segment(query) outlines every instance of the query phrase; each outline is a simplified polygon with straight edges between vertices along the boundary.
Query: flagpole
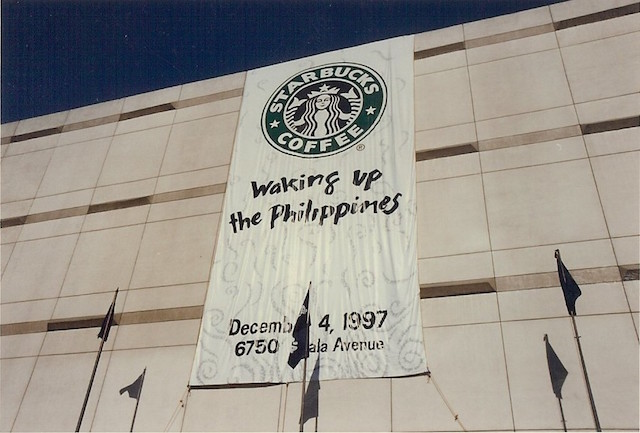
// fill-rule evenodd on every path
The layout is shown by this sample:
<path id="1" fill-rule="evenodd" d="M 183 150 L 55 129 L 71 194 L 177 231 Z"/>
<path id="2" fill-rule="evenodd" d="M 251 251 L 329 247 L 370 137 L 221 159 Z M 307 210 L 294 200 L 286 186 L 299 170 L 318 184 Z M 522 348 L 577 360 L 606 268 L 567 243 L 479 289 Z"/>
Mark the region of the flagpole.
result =
<path id="1" fill-rule="evenodd" d="M 88 401 L 99 363 L 104 344 L 108 336 L 108 329 L 111 325 L 111 322 L 115 313 L 115 304 L 118 292 L 117 288 L 111 305 L 111 306 L 103 323 L 103 328 L 106 323 L 106 334 L 101 335 L 103 331 L 102 327 L 98 337 L 101 337 L 101 341 L 97 355 L 95 360 L 93 369 L 85 396 L 83 404 L 76 427 L 75 432 L 79 432 L 86 409 Z"/>
<path id="2" fill-rule="evenodd" d="M 559 249 L 555 249 L 555 256 L 558 266 L 559 277 L 568 311 L 569 316 L 571 317 L 575 340 L 576 340 L 589 399 L 596 429 L 597 432 L 602 432 L 592 392 L 582 349 L 575 319 L 576 314 L 575 305 L 575 301 L 581 294 L 579 287 L 562 262 Z M 571 285 L 574 287 L 569 287 Z"/>
<path id="3" fill-rule="evenodd" d="M 305 395 L 306 379 L 307 361 L 309 354 L 309 337 L 310 319 L 309 321 L 310 313 L 310 305 L 309 305 L 306 312 L 307 316 L 306 322 L 307 326 L 306 333 L 306 341 L 305 354 L 303 364 L 303 376 L 301 398 L 300 421 L 299 431 L 303 433 L 304 417 L 304 401 Z M 311 286 L 311 281 L 310 281 L 308 290 L 309 298 L 311 298 L 310 294 Z M 311 304 L 310 299 L 309 300 L 309 304 Z"/>
<path id="4" fill-rule="evenodd" d="M 93 369 L 85 396 L 83 404 L 79 418 L 76 427 L 75 432 L 79 432 L 84 415 L 88 402 L 88 401 L 92 387 L 93 382 L 96 374 L 99 361 L 103 348 L 105 341 L 101 340 L 98 353 L 96 357 Z"/>
<path id="5" fill-rule="evenodd" d="M 130 432 L 133 432 L 133 429 L 137 413 L 139 403 L 142 389 L 146 372 L 146 367 L 145 367 L 142 374 L 142 377 L 139 390 L 137 399 L 136 400 L 136 404 L 134 412 L 130 429 Z"/>
<path id="6" fill-rule="evenodd" d="M 561 399 L 562 398 L 558 397 L 557 398 L 559 405 L 563 427 L 564 432 L 567 432 L 566 422 L 562 404 Z"/>
<path id="7" fill-rule="evenodd" d="M 601 428 L 590 383 L 587 371 L 579 336 L 575 319 L 575 315 L 570 315 L 572 322 L 574 334 L 576 340 L 580 358 L 584 377 L 587 389 L 589 399 L 594 420 L 596 431 L 601 432 Z"/>

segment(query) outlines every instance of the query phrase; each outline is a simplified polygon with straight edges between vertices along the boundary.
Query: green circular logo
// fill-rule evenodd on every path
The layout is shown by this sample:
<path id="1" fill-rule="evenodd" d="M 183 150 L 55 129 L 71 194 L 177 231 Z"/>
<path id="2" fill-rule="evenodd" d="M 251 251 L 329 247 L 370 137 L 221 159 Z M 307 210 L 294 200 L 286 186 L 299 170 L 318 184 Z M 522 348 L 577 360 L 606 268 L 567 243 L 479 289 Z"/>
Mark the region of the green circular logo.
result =
<path id="1" fill-rule="evenodd" d="M 330 156 L 352 147 L 363 140 L 379 122 L 386 106 L 387 94 L 386 86 L 379 74 L 367 66 L 351 63 L 335 63 L 311 68 L 298 73 L 283 83 L 272 95 L 264 108 L 262 118 L 262 131 L 269 144 L 277 150 L 290 155 L 307 158 Z"/>

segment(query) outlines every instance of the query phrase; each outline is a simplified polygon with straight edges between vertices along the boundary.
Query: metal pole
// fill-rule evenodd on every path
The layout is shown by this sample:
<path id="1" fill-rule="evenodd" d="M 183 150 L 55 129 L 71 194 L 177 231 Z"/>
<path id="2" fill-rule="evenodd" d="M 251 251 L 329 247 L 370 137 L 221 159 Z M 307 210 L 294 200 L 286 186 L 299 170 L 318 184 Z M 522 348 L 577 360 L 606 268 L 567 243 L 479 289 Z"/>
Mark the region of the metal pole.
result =
<path id="1" fill-rule="evenodd" d="M 304 417 L 305 389 L 306 385 L 306 381 L 307 361 L 309 354 L 309 342 L 310 314 L 310 310 L 311 298 L 310 293 L 311 287 L 311 283 L 310 281 L 308 290 L 309 296 L 309 303 L 306 314 L 307 315 L 306 322 L 307 327 L 306 332 L 305 353 L 303 365 L 303 376 L 301 398 L 300 420 L 300 424 L 299 431 L 303 433 Z"/>
<path id="2" fill-rule="evenodd" d="M 561 403 L 561 398 L 558 398 L 559 408 L 560 406 L 561 418 L 562 422 L 564 431 L 567 432 L 566 422 L 563 410 L 562 401 Z"/>
<path id="3" fill-rule="evenodd" d="M 572 323 L 575 337 L 577 344 L 581 362 L 583 372 L 586 384 L 591 407 L 596 429 L 596 431 L 601 432 L 601 428 L 592 392 L 588 375 L 580 341 L 580 337 L 578 334 L 576 323 L 574 315 L 571 315 Z"/>
<path id="4" fill-rule="evenodd" d="M 300 423 L 299 431 L 303 433 L 304 417 L 304 410 L 305 396 L 306 378 L 307 358 L 304 359 L 303 370 L 303 379 L 302 383 L 301 402 Z"/>
<path id="5" fill-rule="evenodd" d="M 142 387 L 143 387 L 144 379 L 146 372 L 146 366 L 143 372 L 140 387 L 136 401 L 136 404 L 134 412 L 130 429 L 130 432 L 133 432 L 133 429 L 135 421 L 139 403 L 141 395 Z"/>
<path id="6" fill-rule="evenodd" d="M 101 341 L 88 387 L 86 393 L 80 415 L 77 423 L 75 432 L 79 432 L 87 405 L 92 386 L 97 370 L 98 364 L 100 359 L 104 344 L 108 337 L 109 331 L 115 316 L 115 305 L 119 289 L 117 287 L 112 302 L 105 318 L 105 322 L 103 322 L 100 333 L 98 335 Z M 106 329 L 102 328 L 106 325 Z"/>
<path id="7" fill-rule="evenodd" d="M 101 341 L 94 365 L 94 366 L 88 387 L 86 393 L 84 401 L 78 421 L 76 427 L 75 432 L 79 432 L 82 422 L 87 405 L 90 394 L 92 387 L 93 382 L 97 371 L 99 361 L 103 348 L 105 342 L 102 338 Z"/>

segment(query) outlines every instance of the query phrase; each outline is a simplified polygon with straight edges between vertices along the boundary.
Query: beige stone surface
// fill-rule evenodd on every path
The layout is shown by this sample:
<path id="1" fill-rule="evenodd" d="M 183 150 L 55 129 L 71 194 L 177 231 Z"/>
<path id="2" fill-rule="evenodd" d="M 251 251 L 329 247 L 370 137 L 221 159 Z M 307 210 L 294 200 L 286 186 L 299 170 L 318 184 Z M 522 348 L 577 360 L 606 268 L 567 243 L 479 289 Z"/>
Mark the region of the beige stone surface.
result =
<path id="1" fill-rule="evenodd" d="M 500 292 L 498 295 L 501 319 L 505 321 L 561 317 L 568 315 L 562 290 L 558 282 L 558 287 L 540 289 L 516 291 Z M 595 314 L 610 314 L 621 313 L 629 311 L 627 302 L 621 282 L 580 285 L 582 295 L 576 300 L 576 310 L 580 315 Z"/>
<path id="2" fill-rule="evenodd" d="M 70 234 L 79 233 L 84 220 L 84 216 L 77 216 L 75 217 L 52 219 L 37 223 L 25 224 L 21 232 L 20 231 L 19 241 L 23 241 L 39 239 Z"/>
<path id="3" fill-rule="evenodd" d="M 318 431 L 356 431 L 367 432 L 391 430 L 391 379 L 365 379 L 363 380 L 343 380 L 321 381 L 318 396 Z M 284 431 L 297 431 L 299 427 L 300 401 L 300 384 L 289 384 L 286 401 L 287 412 L 285 416 Z M 304 431 L 315 431 L 315 418 L 308 420 L 305 424 Z"/>
<path id="4" fill-rule="evenodd" d="M 112 137 L 117 127 L 117 121 L 91 127 L 87 127 L 60 133 L 58 145 L 63 145 L 89 141 L 101 138 Z"/>
<path id="5" fill-rule="evenodd" d="M 38 358 L 23 399 L 13 427 L 14 431 L 71 431 L 75 429 L 95 360 L 95 353 L 43 356 Z M 105 351 L 99 364 L 93 388 L 81 428 L 84 432 L 89 430 L 90 422 L 96 406 L 110 353 Z"/>
<path id="6" fill-rule="evenodd" d="M 34 214 L 86 206 L 90 204 L 94 191 L 91 189 L 82 190 L 76 191 L 53 195 L 51 196 L 39 197 L 34 200 L 28 214 Z"/>
<path id="7" fill-rule="evenodd" d="M 156 177 L 160 169 L 171 127 L 166 126 L 150 130 L 115 136 L 111 144 L 98 182 L 99 186 L 109 185 Z"/>
<path id="8" fill-rule="evenodd" d="M 631 281 L 624 281 L 623 284 L 629 305 L 631 311 L 636 313 L 640 311 L 640 280 L 635 280 Z M 637 328 L 637 321 L 636 326 Z"/>
<path id="9" fill-rule="evenodd" d="M 99 187 L 94 190 L 93 198 L 91 200 L 91 204 L 96 204 L 105 203 L 150 196 L 153 195 L 157 181 L 157 178 L 152 178 Z"/>
<path id="10" fill-rule="evenodd" d="M 417 162 L 416 167 L 416 177 L 418 182 L 466 176 L 472 175 L 480 173 L 480 157 L 478 153 L 465 154 L 448 157 L 434 159 Z"/>
<path id="11" fill-rule="evenodd" d="M 29 322 L 45 321 L 50 319 L 58 299 L 48 299 L 32 301 L 14 302 L 7 302 L 3 292 L 0 318 L 0 322 L 3 324 Z M 3 286 L 4 284 L 4 275 L 3 277 Z"/>
<path id="12" fill-rule="evenodd" d="M 94 327 L 90 328 L 64 330 L 47 333 L 41 348 L 40 356 L 51 355 L 56 355 L 89 353 L 93 353 L 97 354 L 102 341 L 98 336 L 101 327 Z M 104 352 L 112 349 L 119 327 L 113 326 L 110 331 L 108 338 L 103 347 Z M 110 304 L 108 300 L 103 314 L 106 312 Z M 79 377 L 75 380 L 79 382 L 84 382 L 84 377 L 81 381 Z M 88 384 L 89 377 L 86 377 L 86 383 Z"/>
<path id="13" fill-rule="evenodd" d="M 484 182 L 488 219 L 493 249 L 502 249 L 604 238 L 608 236 L 599 200 L 588 161 L 584 160 L 566 162 L 490 173 L 484 175 Z"/>
<path id="14" fill-rule="evenodd" d="M 457 25 L 450 27 L 417 34 L 414 36 L 414 51 L 418 52 L 424 50 L 448 45 L 464 41 L 463 25 Z"/>
<path id="15" fill-rule="evenodd" d="M 200 320 L 193 319 L 165 322 L 136 324 L 119 326 L 118 334 L 115 340 L 114 350 L 134 349 L 173 346 L 195 345 L 197 341 L 200 324 Z"/>
<path id="16" fill-rule="evenodd" d="M 11 431 L 13 425 L 23 396 L 30 378 L 37 359 L 36 357 L 23 357 L 25 358 L 5 359 L 0 360 L 0 379 L 2 383 L 2 387 L 0 387 L 0 398 L 3 402 L 0 406 L 0 430 L 5 431 Z"/>
<path id="17" fill-rule="evenodd" d="M 560 107 L 572 104 L 571 95 L 565 74 L 562 59 L 558 50 L 549 50 L 485 63 L 468 67 L 473 97 L 474 112 L 477 120 L 484 120 Z"/>
<path id="18" fill-rule="evenodd" d="M 640 315 L 639 313 L 632 313 L 632 316 L 636 330 L 636 334 L 640 333 L 639 329 Z"/>
<path id="19" fill-rule="evenodd" d="M 83 229 L 84 232 L 141 224 L 145 223 L 149 211 L 150 205 L 143 205 L 109 211 L 100 212 L 88 214 L 85 218 Z"/>
<path id="20" fill-rule="evenodd" d="M 594 134 L 590 134 L 584 137 L 587 150 L 590 156 L 599 156 L 607 154 L 631 151 L 640 150 L 640 128 L 636 127 Z"/>
<path id="21" fill-rule="evenodd" d="M 59 144 L 61 136 L 60 134 L 52 134 L 41 137 L 10 143 L 7 146 L 6 154 L 3 156 L 12 156 L 43 150 L 54 148 Z"/>
<path id="22" fill-rule="evenodd" d="M 500 317 L 498 309 L 498 299 L 496 293 L 483 293 L 457 296 L 421 299 L 420 303 L 420 307 L 422 318 L 422 323 L 424 327 L 436 327 L 495 322 L 499 321 Z"/>
<path id="23" fill-rule="evenodd" d="M 17 128 L 19 121 L 15 121 L 13 122 L 5 123 L 0 126 L 0 131 L 1 137 L 9 137 L 13 136 Z"/>
<path id="24" fill-rule="evenodd" d="M 127 393 L 120 395 L 119 390 L 131 384 L 146 370 L 133 431 L 180 431 L 183 412 L 180 407 L 180 401 L 190 403 L 185 399 L 187 390 L 186 386 L 194 350 L 194 346 L 175 346 L 162 348 L 116 351 L 111 356 L 100 394 L 100 405 L 91 421 L 91 431 L 129 431 L 137 401 L 129 397 Z M 172 421 L 172 416 L 176 410 L 181 410 L 178 417 Z M 210 412 L 199 414 L 208 419 Z"/>
<path id="25" fill-rule="evenodd" d="M 66 119 L 65 124 L 71 124 L 96 119 L 113 115 L 120 114 L 124 103 L 124 99 L 117 99 L 72 109 L 70 110 Z"/>
<path id="26" fill-rule="evenodd" d="M 637 117 L 640 105 L 640 93 L 636 92 L 630 94 L 610 97 L 576 104 L 576 111 L 581 124 L 588 124 L 628 118 Z"/>
<path id="27" fill-rule="evenodd" d="M 2 215 L 2 219 L 5 219 L 24 216 L 28 214 L 34 200 L 32 199 L 28 199 L 26 200 L 6 203 L 2 203 L 1 208 Z"/>
<path id="28" fill-rule="evenodd" d="M 148 222 L 152 222 L 208 214 L 221 212 L 222 208 L 223 194 L 215 194 L 198 197 L 153 204 L 151 206 L 148 218 Z"/>
<path id="29" fill-rule="evenodd" d="M 392 379 L 392 427 L 391 431 L 462 431 L 462 427 L 456 422 L 445 402 L 448 397 L 447 390 L 438 389 L 434 383 L 439 384 L 439 376 L 434 373 L 431 380 L 424 376 Z M 465 417 L 459 419 L 464 425 Z"/>
<path id="30" fill-rule="evenodd" d="M 130 119 L 119 121 L 116 128 L 115 134 L 118 135 L 124 134 L 156 128 L 172 124 L 176 114 L 175 110 L 169 110 L 152 114 L 136 117 Z"/>
<path id="31" fill-rule="evenodd" d="M 1 271 L 3 275 L 6 265 L 7 265 L 14 247 L 16 243 L 3 243 L 1 246 L 0 254 L 1 266 Z"/>
<path id="32" fill-rule="evenodd" d="M 568 46 L 610 37 L 628 33 L 640 31 L 640 23 L 636 14 L 632 14 L 595 22 L 578 26 L 575 26 L 560 30 L 556 32 L 558 40 L 559 46 Z"/>
<path id="33" fill-rule="evenodd" d="M 463 124 L 421 131 L 417 131 L 415 135 L 415 141 L 416 151 L 429 150 L 444 148 L 471 143 L 475 143 L 477 140 L 476 128 L 473 122 Z"/>
<path id="34" fill-rule="evenodd" d="M 281 408 L 281 394 L 286 386 L 280 385 L 250 389 L 244 388 L 204 390 L 192 390 L 189 396 L 183 427 L 183 431 L 278 431 L 278 413 Z M 298 430 L 295 426 L 285 429 L 285 431 Z M 297 399 L 299 407 L 300 393 L 298 387 Z M 293 387 L 289 386 L 289 391 L 293 393 Z"/>
<path id="35" fill-rule="evenodd" d="M 636 73 L 640 67 L 640 51 L 636 49 L 640 41 L 640 32 L 627 34 L 562 48 L 562 56 L 574 101 L 578 103 L 629 94 L 640 91 L 640 76 Z M 610 65 L 617 65 L 613 69 Z"/>
<path id="36" fill-rule="evenodd" d="M 483 172 L 488 172 L 507 169 L 546 164 L 577 159 L 586 158 L 587 156 L 584 142 L 582 137 L 572 137 L 568 138 L 545 142 L 480 152 Z"/>
<path id="37" fill-rule="evenodd" d="M 161 173 L 163 175 L 184 172 L 229 164 L 230 160 L 237 121 L 238 113 L 231 113 L 177 124 L 173 127 Z"/>
<path id="38" fill-rule="evenodd" d="M 547 7 L 539 7 L 541 8 L 532 9 L 503 16 L 500 16 L 473 22 L 463 24 L 465 40 L 473 39 L 538 26 L 551 23 L 551 15 Z"/>
<path id="39" fill-rule="evenodd" d="M 0 229 L 0 240 L 3 245 L 7 243 L 15 243 L 18 239 L 21 232 L 23 228 L 23 225 L 16 225 L 18 226 L 4 227 Z"/>
<path id="40" fill-rule="evenodd" d="M 419 183 L 417 191 L 418 213 L 418 258 L 447 256 L 459 254 L 480 252 L 489 250 L 489 240 L 482 187 L 482 178 L 478 175 L 474 175 Z"/>
<path id="41" fill-rule="evenodd" d="M 542 131 L 547 131 L 577 125 L 579 124 L 574 106 L 566 105 L 568 106 L 554 108 L 492 119 L 476 122 L 478 140 L 485 140 L 503 137 L 518 136 L 516 135 Z"/>
<path id="42" fill-rule="evenodd" d="M 581 365 L 575 345 L 570 321 L 568 317 L 559 319 L 530 320 L 503 323 L 503 334 L 507 366 L 509 370 L 509 382 L 515 426 L 517 430 L 562 430 L 561 418 L 557 399 L 553 392 L 546 355 L 545 344 L 543 338 L 546 333 L 552 348 L 569 373 L 562 387 L 562 402 L 568 429 L 593 429 L 593 420 L 581 370 Z"/>
<path id="43" fill-rule="evenodd" d="M 198 306 L 203 305 L 208 287 L 208 283 L 195 283 L 181 285 L 129 290 L 127 294 L 124 310 L 133 312 L 160 309 L 176 308 L 188 306 Z"/>
<path id="44" fill-rule="evenodd" d="M 583 269 L 616 266 L 616 259 L 609 239 L 553 244 L 541 246 L 493 251 L 494 262 L 496 277 L 532 274 L 550 272 L 558 272 L 554 253 L 556 249 L 560 250 L 563 260 L 569 269 Z"/>
<path id="45" fill-rule="evenodd" d="M 233 97 L 202 104 L 198 104 L 183 108 L 177 110 L 174 120 L 174 123 L 181 123 L 187 121 L 210 117 L 233 112 L 239 112 L 242 99 L 241 97 Z"/>
<path id="46" fill-rule="evenodd" d="M 163 104 L 170 103 L 178 100 L 182 86 L 179 85 L 154 91 L 127 97 L 124 100 L 122 112 L 126 113 Z"/>
<path id="47" fill-rule="evenodd" d="M 591 159 L 592 167 L 606 219 L 609 232 L 613 238 L 640 234 L 640 151 L 596 157 Z M 610 175 L 615 172 L 615 176 Z"/>
<path id="48" fill-rule="evenodd" d="M 19 135 L 37 131 L 59 127 L 64 124 L 69 112 L 67 111 L 62 111 L 32 118 L 20 120 L 16 129 L 13 135 Z"/>
<path id="49" fill-rule="evenodd" d="M 450 70 L 468 66 L 467 65 L 467 56 L 464 50 L 459 50 L 415 60 L 414 64 L 414 73 L 416 77 L 421 75 Z"/>
<path id="50" fill-rule="evenodd" d="M 441 257 L 418 259 L 419 279 L 420 284 L 445 284 L 463 281 L 485 279 L 494 277 L 491 254 L 490 252 L 483 252 L 479 253 L 475 253 Z"/>
<path id="51" fill-rule="evenodd" d="M 516 39 L 504 42 L 485 45 L 479 47 L 471 48 L 466 51 L 469 65 L 471 65 L 512 57 L 559 48 L 554 32 L 550 32 L 539 35 Z"/>
<path id="52" fill-rule="evenodd" d="M 1 197 L 2 203 L 24 200 L 34 198 L 38 188 L 46 170 L 48 164 L 53 154 L 53 149 L 49 149 L 27 154 L 13 156 L 2 158 L 1 165 L 1 186 L 2 192 Z"/>
<path id="53" fill-rule="evenodd" d="M 447 396 L 449 402 L 459 415 L 466 428 L 471 431 L 484 430 L 504 430 L 513 429 L 510 406 L 506 368 L 500 326 L 497 322 L 489 324 L 465 325 L 451 327 L 425 328 L 425 343 L 429 368 L 437 380 L 440 387 Z"/>
<path id="54" fill-rule="evenodd" d="M 225 184 L 227 181 L 229 169 L 229 164 L 215 167 L 169 175 L 159 176 L 155 192 L 157 194 L 172 191 L 179 191 L 188 189 L 208 186 L 212 185 Z"/>
<path id="55" fill-rule="evenodd" d="M 150 223 L 146 226 L 130 287 L 134 288 L 171 285 L 208 281 L 218 222 L 218 214 L 207 215 Z"/>
<path id="56" fill-rule="evenodd" d="M 635 3 L 635 0 L 611 0 L 604 2 L 597 0 L 571 0 L 554 4 L 549 6 L 553 20 L 556 22 L 591 14 Z"/>
<path id="57" fill-rule="evenodd" d="M 64 236 L 17 243 L 15 247 L 2 279 L 2 303 L 14 302 L 58 297 L 62 284 L 78 235 L 73 234 Z"/>
<path id="58" fill-rule="evenodd" d="M 617 261 L 619 265 L 637 265 L 640 261 L 640 236 L 631 236 L 612 239 L 613 246 Z"/>
<path id="59" fill-rule="evenodd" d="M 473 122 L 474 118 L 467 68 L 459 68 L 451 70 L 418 76 L 415 79 L 415 127 L 417 131 L 426 130 Z"/>
<path id="60" fill-rule="evenodd" d="M 95 187 L 107 153 L 111 139 L 105 138 L 93 141 L 57 147 L 54 152 L 38 190 L 37 196 L 46 196 L 79 190 L 93 188 Z"/>
<path id="61" fill-rule="evenodd" d="M 244 87 L 246 72 L 240 72 L 238 73 L 232 74 L 182 85 L 179 100 L 185 100 L 197 97 L 205 96 Z"/>
<path id="62" fill-rule="evenodd" d="M 119 287 L 124 289 L 128 287 L 140 245 L 144 226 L 140 225 L 81 233 L 62 289 L 63 296 L 105 292 L 111 292 Z"/>
<path id="63" fill-rule="evenodd" d="M 576 321 L 588 370 L 589 377 L 601 425 L 604 431 L 634 426 L 638 429 L 640 403 L 638 394 L 639 372 L 639 358 L 637 332 L 630 314 L 619 314 L 617 315 L 601 315 L 578 317 Z"/>
<path id="64" fill-rule="evenodd" d="M 117 287 L 114 287 L 106 292 L 60 297 L 57 301 L 52 317 L 54 321 L 80 317 L 104 317 L 107 313 L 114 296 L 114 293 Z M 116 302 L 116 314 L 122 313 L 124 302 L 126 298 L 126 288 L 119 287 L 119 293 Z M 92 328 L 93 336 L 97 335 L 99 328 Z"/>
<path id="65" fill-rule="evenodd" d="M 0 336 L 0 358 L 3 359 L 16 358 L 33 357 L 38 355 L 46 335 L 43 331 L 42 332 L 34 333 L 18 335 L 8 335 Z"/>

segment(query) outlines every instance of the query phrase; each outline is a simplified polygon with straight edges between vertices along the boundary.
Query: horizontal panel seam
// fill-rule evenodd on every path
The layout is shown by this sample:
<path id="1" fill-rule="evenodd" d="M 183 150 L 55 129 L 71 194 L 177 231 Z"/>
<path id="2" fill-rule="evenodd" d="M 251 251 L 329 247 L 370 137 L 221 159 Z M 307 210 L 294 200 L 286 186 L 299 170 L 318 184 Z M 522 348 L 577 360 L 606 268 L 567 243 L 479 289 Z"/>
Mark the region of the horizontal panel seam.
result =
<path id="1" fill-rule="evenodd" d="M 113 114 L 105 116 L 62 125 L 56 127 L 33 131 L 27 133 L 3 137 L 3 144 L 16 143 L 36 138 L 59 134 L 63 132 L 70 132 L 92 127 L 105 125 L 111 123 L 128 120 L 162 112 L 170 111 L 211 102 L 220 101 L 233 98 L 241 94 L 243 89 L 233 89 L 193 98 L 166 103 L 118 114 Z"/>
<path id="2" fill-rule="evenodd" d="M 0 326 L 0 336 L 17 335 L 44 332 L 55 332 L 71 330 L 94 328 L 100 328 L 103 320 L 104 316 L 86 316 L 82 317 L 76 317 L 53 320 L 46 320 L 30 322 L 23 322 L 4 324 Z M 129 325 L 154 323 L 201 319 L 203 314 L 204 307 L 200 305 L 194 306 L 180 307 L 152 310 L 143 310 L 132 312 L 116 313 L 113 326 L 124 326 Z"/>

